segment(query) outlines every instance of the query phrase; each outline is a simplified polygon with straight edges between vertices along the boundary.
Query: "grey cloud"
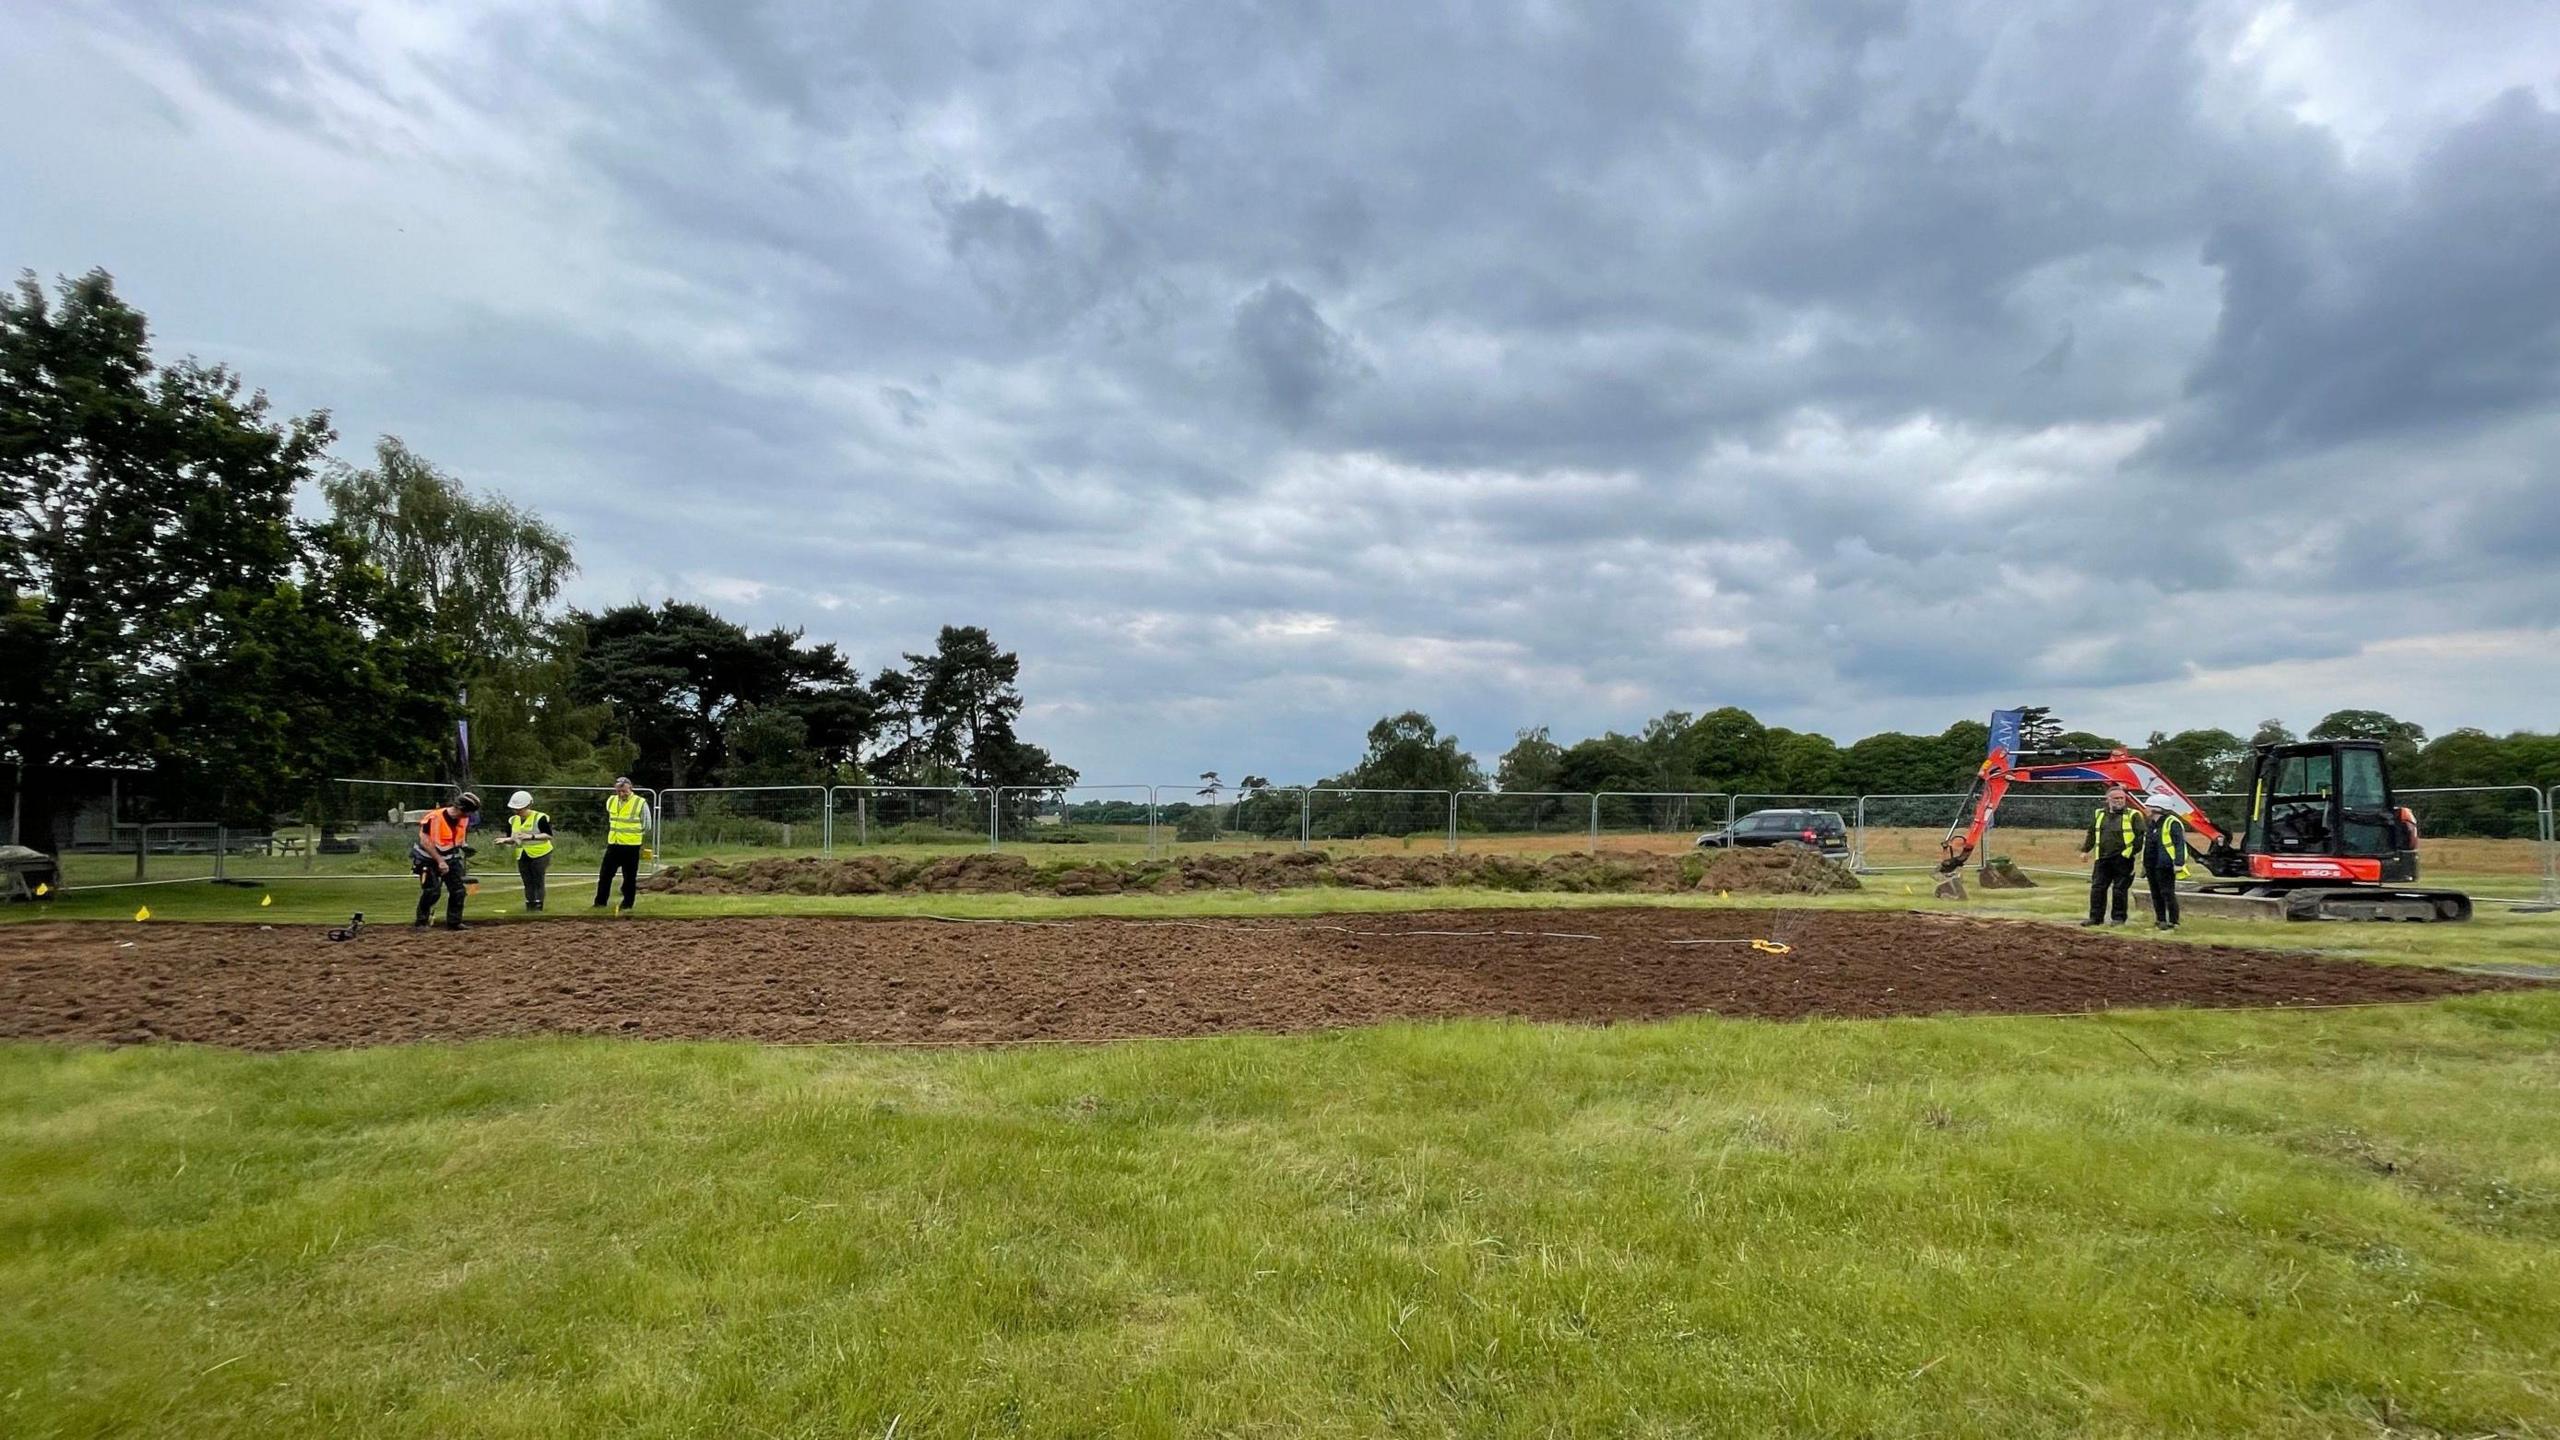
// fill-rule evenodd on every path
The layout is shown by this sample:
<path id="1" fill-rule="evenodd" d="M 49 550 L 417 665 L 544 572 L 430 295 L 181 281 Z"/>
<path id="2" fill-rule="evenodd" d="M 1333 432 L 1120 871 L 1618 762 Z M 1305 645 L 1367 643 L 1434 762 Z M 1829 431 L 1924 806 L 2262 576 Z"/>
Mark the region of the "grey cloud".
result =
<path id="1" fill-rule="evenodd" d="M 945 620 L 984 622 L 1022 649 L 1068 759 L 1099 771 L 1138 753 L 1333 769 L 1362 709 L 1433 705 L 1479 746 L 1529 722 L 1629 725 L 1641 709 L 1734 698 L 1798 723 L 1939 725 L 1970 702 L 2345 653 L 2372 636 L 2560 622 L 2553 428 L 2560 389 L 2560 120 L 2544 99 L 2482 92 L 2454 124 L 2413 108 L 2394 123 L 2434 137 L 2404 169 L 2359 155 L 2234 64 L 2222 6 L 1831 4 L 1385 6 L 1338 0 L 1255 7 L 760 4 L 508 10 L 430 28 L 434 54 L 386 54 L 385 28 L 317 3 L 126 6 L 118 35 L 163 53 L 270 138 L 222 161 L 225 185 L 294 185 L 302 147 L 425 156 L 473 220 L 554 226 L 588 286 L 490 283 L 419 322 L 346 324 L 381 369 L 341 405 L 571 522 L 601 599 L 696 574 L 763 586 L 741 618 L 806 624 L 875 663 Z M 95 196 L 16 166 L 0 178 L 77 215 Z M 216 265 L 262 263 L 238 234 L 206 234 Z M 1208 716 L 1199 735 L 1150 736 L 1168 713 Z M 184 297 L 183 281 L 127 274 L 138 295 Z"/>
<path id="2" fill-rule="evenodd" d="M 2395 431 L 2445 429 L 2504 413 L 2546 409 L 2560 383 L 2560 204 L 2560 115 L 2526 92 L 2511 89 L 2443 138 L 2403 186 L 2374 182 L 2339 191 L 2315 212 L 2230 222 L 2216 229 L 2202 253 L 2223 275 L 2224 305 L 2213 343 L 2189 379 L 2192 409 L 2163 444 L 2164 459 L 2239 462 Z"/>
<path id="3" fill-rule="evenodd" d="M 1317 313 L 1315 306 L 1303 292 L 1274 279 L 1236 305 L 1232 335 L 1238 353 L 1257 383 L 1260 397 L 1274 416 L 1292 423 L 1302 420 L 1316 407 L 1359 375 L 1362 365 L 1349 343 Z"/>

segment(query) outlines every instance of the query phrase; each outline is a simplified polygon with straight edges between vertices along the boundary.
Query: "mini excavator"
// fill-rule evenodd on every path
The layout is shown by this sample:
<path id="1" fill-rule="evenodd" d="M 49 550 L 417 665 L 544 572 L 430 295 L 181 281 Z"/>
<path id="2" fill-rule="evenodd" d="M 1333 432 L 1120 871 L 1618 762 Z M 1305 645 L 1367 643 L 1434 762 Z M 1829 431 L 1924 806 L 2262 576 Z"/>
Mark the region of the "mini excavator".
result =
<path id="1" fill-rule="evenodd" d="M 2241 780 L 2248 811 L 2237 838 L 2221 827 L 2152 763 L 2126 751 L 2035 749 L 2058 729 L 2043 708 L 1994 711 L 1987 757 L 1943 844 L 1937 892 L 1942 898 L 1965 898 L 1961 870 L 1976 857 L 2007 790 L 2015 784 L 2121 783 L 2143 804 L 2163 802 L 2184 819 L 2201 866 L 2214 878 L 2193 892 L 2274 901 L 2291 920 L 2465 921 L 2472 916 L 2472 901 L 2460 892 L 2419 888 L 2418 830 L 2412 812 L 2397 804 L 2381 743 L 2347 739 L 2253 745 Z"/>

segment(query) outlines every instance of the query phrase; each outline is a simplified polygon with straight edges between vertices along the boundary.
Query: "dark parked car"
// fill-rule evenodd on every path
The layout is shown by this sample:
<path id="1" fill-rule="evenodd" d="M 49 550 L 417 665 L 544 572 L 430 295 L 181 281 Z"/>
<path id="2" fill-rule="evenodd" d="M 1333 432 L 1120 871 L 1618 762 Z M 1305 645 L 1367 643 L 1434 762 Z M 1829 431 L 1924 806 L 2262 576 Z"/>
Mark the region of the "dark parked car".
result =
<path id="1" fill-rule="evenodd" d="M 1754 811 L 1725 826 L 1701 835 L 1696 842 L 1699 848 L 1719 848 L 1789 846 L 1812 850 L 1834 861 L 1847 862 L 1851 855 L 1847 827 L 1837 812 L 1795 809 Z"/>

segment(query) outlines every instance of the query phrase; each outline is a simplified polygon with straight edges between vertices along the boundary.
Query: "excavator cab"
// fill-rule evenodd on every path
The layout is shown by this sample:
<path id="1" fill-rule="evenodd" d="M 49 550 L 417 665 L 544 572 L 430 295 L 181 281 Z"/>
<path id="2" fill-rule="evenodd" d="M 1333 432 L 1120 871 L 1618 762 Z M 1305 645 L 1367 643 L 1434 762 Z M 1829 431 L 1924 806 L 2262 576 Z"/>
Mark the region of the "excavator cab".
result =
<path id="1" fill-rule="evenodd" d="M 2407 884 L 2419 878 L 2414 825 L 2395 801 L 2381 744 L 2365 740 L 2337 740 L 2257 746 L 2245 785 L 2249 808 L 2237 851 L 2206 857 L 2217 873 L 2268 879 L 2348 879 L 2366 883 Z"/>

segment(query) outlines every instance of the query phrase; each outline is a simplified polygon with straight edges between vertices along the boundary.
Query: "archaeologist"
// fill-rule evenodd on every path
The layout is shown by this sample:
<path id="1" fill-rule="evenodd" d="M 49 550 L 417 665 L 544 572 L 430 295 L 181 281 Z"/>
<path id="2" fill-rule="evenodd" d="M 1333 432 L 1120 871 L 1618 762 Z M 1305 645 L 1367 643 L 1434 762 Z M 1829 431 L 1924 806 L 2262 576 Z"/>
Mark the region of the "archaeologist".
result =
<path id="1" fill-rule="evenodd" d="M 2152 814 L 2143 853 L 2156 930 L 2174 931 L 2180 923 L 2180 906 L 2176 883 L 2186 872 L 2190 854 L 2186 823 L 2163 795 L 2151 795 L 2146 803 Z"/>
<path id="2" fill-rule="evenodd" d="M 519 789 L 508 798 L 507 833 L 498 843 L 516 848 L 517 871 L 523 888 L 525 908 L 530 912 L 541 912 L 545 906 L 547 871 L 555 844 L 552 823 L 548 815 L 533 808 L 533 798 L 529 792 Z"/>
<path id="3" fill-rule="evenodd" d="M 445 804 L 426 812 L 410 853 L 413 871 L 419 878 L 421 889 L 412 928 L 425 929 L 430 923 L 439 887 L 445 892 L 445 928 L 452 932 L 465 929 L 463 918 L 467 882 L 465 844 L 471 823 L 480 810 L 479 797 L 466 789 Z"/>
<path id="4" fill-rule="evenodd" d="M 605 798 L 608 825 L 607 840 L 592 908 L 605 908 L 617 870 L 621 876 L 621 912 L 629 913 L 635 905 L 638 869 L 647 832 L 649 808 L 646 798 L 636 793 L 628 776 L 617 778 L 613 792 Z"/>
<path id="5" fill-rule="evenodd" d="M 2094 854 L 2087 927 L 2110 922 L 2120 925 L 2127 922 L 2131 886 L 2147 832 L 2141 813 L 2130 804 L 2127 788 L 2115 783 L 2106 788 L 2103 806 L 2096 810 L 2080 849 L 2083 854 Z"/>

